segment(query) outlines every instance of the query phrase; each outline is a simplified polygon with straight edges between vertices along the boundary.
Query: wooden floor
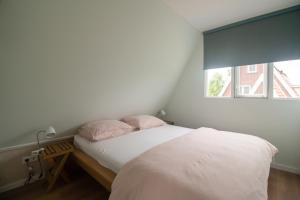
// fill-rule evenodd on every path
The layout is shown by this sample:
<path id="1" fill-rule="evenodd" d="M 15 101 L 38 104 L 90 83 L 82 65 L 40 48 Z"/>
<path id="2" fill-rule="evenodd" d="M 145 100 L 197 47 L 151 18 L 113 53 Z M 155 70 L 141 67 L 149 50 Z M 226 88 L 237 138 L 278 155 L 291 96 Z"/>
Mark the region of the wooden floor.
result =
<path id="1" fill-rule="evenodd" d="M 46 191 L 48 185 L 44 182 L 38 182 L 1 194 L 0 195 L 0 200 L 107 200 L 110 194 L 97 182 L 91 177 L 85 173 L 81 173 L 77 178 L 71 177 L 71 183 L 65 184 L 61 180 L 57 182 L 52 191 L 48 193 Z"/>
<path id="2" fill-rule="evenodd" d="M 269 177 L 269 181 L 268 190 L 269 200 L 300 200 L 300 175 L 297 175 L 277 170 L 272 169 Z"/>
<path id="3" fill-rule="evenodd" d="M 39 182 L 7 192 L 0 195 L 0 200 L 68 200 L 107 200 L 109 196 L 109 193 L 95 181 L 91 177 L 84 173 L 80 173 L 82 174 L 75 177 L 71 177 L 73 178 L 73 182 L 66 185 L 61 182 L 57 184 L 52 192 L 48 193 L 45 192 L 46 188 L 46 184 Z M 300 176 L 277 170 L 272 169 L 269 180 L 269 186 L 268 190 L 269 196 L 269 200 L 300 200 Z"/>

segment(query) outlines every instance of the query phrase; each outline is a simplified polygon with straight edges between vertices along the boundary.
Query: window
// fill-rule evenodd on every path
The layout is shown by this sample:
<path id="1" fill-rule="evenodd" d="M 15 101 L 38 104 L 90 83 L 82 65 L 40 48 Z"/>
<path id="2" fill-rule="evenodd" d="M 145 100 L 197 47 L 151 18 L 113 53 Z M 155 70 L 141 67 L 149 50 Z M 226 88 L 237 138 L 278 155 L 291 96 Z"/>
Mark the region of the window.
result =
<path id="1" fill-rule="evenodd" d="M 257 72 L 257 68 L 256 65 L 248 65 L 247 68 L 247 73 L 256 73 Z"/>
<path id="2" fill-rule="evenodd" d="M 273 97 L 276 98 L 300 98 L 300 60 L 293 60 L 291 61 L 277 62 L 273 63 Z"/>
<path id="3" fill-rule="evenodd" d="M 268 64 L 258 64 L 256 65 L 248 65 L 244 66 L 236 67 L 236 78 L 236 85 L 235 83 L 236 89 L 236 96 L 239 97 L 247 96 L 248 97 L 267 97 L 267 70 Z M 255 69 L 257 73 L 248 73 L 249 69 Z"/>
<path id="4" fill-rule="evenodd" d="M 240 88 L 240 94 L 245 95 L 249 95 L 250 93 L 251 86 L 247 85 L 241 85 Z"/>
<path id="5" fill-rule="evenodd" d="M 231 74 L 232 68 L 230 67 L 225 68 L 211 69 L 205 71 L 206 73 L 206 82 L 205 86 L 206 96 L 209 97 L 231 97 Z"/>
<path id="6" fill-rule="evenodd" d="M 250 98 L 254 97 L 259 98 L 267 98 L 269 94 L 272 97 L 276 99 L 300 99 L 300 59 L 298 60 L 294 60 L 270 63 L 259 64 L 240 66 L 223 68 L 211 69 L 205 70 L 205 97 L 237 97 L 239 98 L 244 97 Z M 268 77 L 270 73 L 270 85 Z"/>

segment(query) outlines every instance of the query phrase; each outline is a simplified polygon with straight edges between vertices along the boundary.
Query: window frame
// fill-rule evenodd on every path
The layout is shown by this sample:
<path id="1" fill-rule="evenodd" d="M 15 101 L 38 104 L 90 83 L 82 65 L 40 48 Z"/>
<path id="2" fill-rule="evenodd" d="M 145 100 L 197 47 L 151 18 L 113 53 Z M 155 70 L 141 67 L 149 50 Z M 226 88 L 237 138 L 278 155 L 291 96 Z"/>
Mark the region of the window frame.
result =
<path id="1" fill-rule="evenodd" d="M 247 95 L 243 95 L 239 94 L 239 88 L 237 83 L 239 82 L 239 66 L 234 67 L 235 72 L 234 77 L 235 80 L 234 85 L 234 98 L 246 98 L 253 99 L 251 98 L 262 99 L 268 99 L 270 97 L 269 94 L 269 70 L 270 66 L 269 63 L 265 63 L 268 65 L 265 67 L 266 73 L 264 73 L 264 80 L 267 80 L 264 83 L 265 96 L 262 94 L 261 96 L 257 95 L 258 96 Z"/>
<path id="2" fill-rule="evenodd" d="M 269 82 L 270 78 L 269 73 L 271 70 L 269 70 L 269 63 L 266 68 L 268 72 L 263 75 L 267 76 L 266 79 L 267 80 L 265 85 L 266 89 L 266 96 L 254 96 L 242 95 L 238 95 L 237 89 L 236 84 L 238 80 L 236 80 L 238 67 L 223 67 L 226 68 L 230 68 L 231 70 L 231 96 L 226 97 L 222 96 L 208 96 L 207 86 L 208 82 L 208 70 L 203 70 L 204 72 L 204 96 L 205 98 L 218 99 L 226 99 L 241 98 L 245 98 L 256 99 L 254 98 L 261 99 L 266 99 L 270 97 L 271 97 L 269 93 L 270 91 L 269 86 L 270 86 Z"/>
<path id="3" fill-rule="evenodd" d="M 234 82 L 233 84 L 234 78 L 234 67 L 223 67 L 226 68 L 230 68 L 231 72 L 231 95 L 227 97 L 228 96 L 208 96 L 207 83 L 208 85 L 208 70 L 203 70 L 204 72 L 204 96 L 205 98 L 218 99 L 230 99 L 234 98 L 233 90 L 234 88 Z"/>
<path id="4" fill-rule="evenodd" d="M 290 100 L 300 100 L 300 97 L 294 98 L 284 98 L 274 97 L 273 88 L 274 90 L 273 79 L 274 64 L 273 62 L 271 63 L 267 63 L 266 69 L 268 73 L 264 73 L 264 80 L 266 80 L 264 86 L 266 90 L 266 96 L 254 96 L 242 95 L 238 95 L 237 86 L 236 88 L 237 82 L 237 75 L 238 67 L 223 67 L 226 68 L 231 68 L 231 96 L 227 97 L 221 96 L 208 96 L 207 93 L 207 84 L 208 84 L 207 80 L 208 74 L 207 76 L 208 70 L 203 70 L 204 72 L 204 96 L 205 98 L 216 99 L 235 99 L 233 98 L 240 99 L 244 98 L 249 99 L 266 99 L 283 101 Z"/>
<path id="5" fill-rule="evenodd" d="M 251 73 L 249 74 L 253 73 L 257 73 L 257 64 L 253 64 L 255 65 L 248 65 L 247 68 L 247 73 Z M 254 66 L 255 68 L 255 70 L 253 71 L 249 70 L 251 66 Z"/>
<path id="6" fill-rule="evenodd" d="M 251 85 L 241 85 L 239 86 L 239 90 L 241 90 L 242 89 L 243 91 L 242 93 L 241 91 L 239 92 L 242 96 L 247 96 L 247 95 L 250 95 L 250 91 L 251 91 Z M 245 94 L 244 91 L 245 88 L 249 88 L 249 94 Z M 243 88 L 243 89 L 242 88 Z"/>
<path id="7" fill-rule="evenodd" d="M 274 74 L 274 63 L 269 63 L 269 70 L 268 68 L 269 72 L 269 77 L 272 77 L 270 78 L 269 79 L 269 93 L 270 97 L 269 98 L 273 100 L 286 101 L 292 100 L 292 101 L 294 100 L 299 101 L 300 99 L 300 97 L 294 98 L 284 98 L 274 97 L 274 90 L 273 92 L 274 88 L 273 82 L 274 76 L 273 78 Z"/>

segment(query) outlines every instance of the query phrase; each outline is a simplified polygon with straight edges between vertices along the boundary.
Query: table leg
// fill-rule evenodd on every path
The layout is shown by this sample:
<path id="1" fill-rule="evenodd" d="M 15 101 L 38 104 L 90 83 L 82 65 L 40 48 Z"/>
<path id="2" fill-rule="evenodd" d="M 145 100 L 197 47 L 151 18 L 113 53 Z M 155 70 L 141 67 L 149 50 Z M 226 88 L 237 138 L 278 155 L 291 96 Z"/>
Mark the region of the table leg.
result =
<path id="1" fill-rule="evenodd" d="M 60 175 L 65 163 L 66 162 L 68 157 L 69 157 L 69 153 L 65 154 L 58 164 L 56 169 L 54 168 L 55 171 L 54 172 L 53 176 L 50 175 L 51 178 L 49 178 L 49 185 L 47 189 L 47 192 L 49 192 L 53 187 L 56 181 L 59 176 Z"/>

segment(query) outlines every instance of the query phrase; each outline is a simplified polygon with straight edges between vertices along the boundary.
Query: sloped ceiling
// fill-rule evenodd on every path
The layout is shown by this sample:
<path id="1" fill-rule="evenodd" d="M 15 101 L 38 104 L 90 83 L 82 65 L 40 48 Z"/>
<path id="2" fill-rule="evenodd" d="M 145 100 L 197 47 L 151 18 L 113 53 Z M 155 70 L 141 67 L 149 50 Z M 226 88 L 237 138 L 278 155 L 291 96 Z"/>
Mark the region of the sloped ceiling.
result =
<path id="1" fill-rule="evenodd" d="M 145 113 L 154 114 L 165 105 L 194 47 L 198 32 L 160 0 L 151 0 L 147 1 L 133 0 L 88 1 L 76 0 L 49 0 L 45 1 L 35 0 L 2 0 L 0 6 L 0 90 L 1 94 L 0 103 L 0 148 L 34 141 L 36 129 L 53 125 L 60 136 L 73 133 L 79 125 L 90 120 L 109 118 L 117 119 L 125 115 Z"/>
<path id="2" fill-rule="evenodd" d="M 180 15 L 184 17 L 187 21 L 199 30 L 204 31 L 208 30 L 232 23 L 243 20 L 260 15 L 275 11 L 300 4 L 300 0 L 163 0 Z"/>

